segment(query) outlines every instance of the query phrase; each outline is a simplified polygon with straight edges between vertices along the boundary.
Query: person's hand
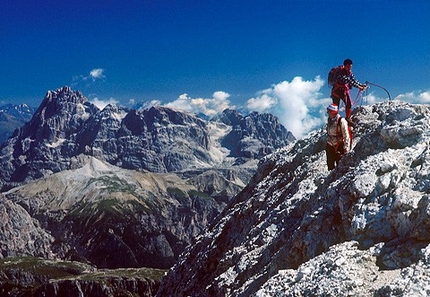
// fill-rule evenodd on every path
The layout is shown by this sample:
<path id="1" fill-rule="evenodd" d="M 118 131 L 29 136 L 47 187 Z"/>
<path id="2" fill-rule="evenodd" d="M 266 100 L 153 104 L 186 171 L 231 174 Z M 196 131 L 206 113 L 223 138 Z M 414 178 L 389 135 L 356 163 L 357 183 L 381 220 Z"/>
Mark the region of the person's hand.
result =
<path id="1" fill-rule="evenodd" d="M 366 85 L 361 85 L 359 88 L 361 91 L 365 90 L 369 87 Z"/>

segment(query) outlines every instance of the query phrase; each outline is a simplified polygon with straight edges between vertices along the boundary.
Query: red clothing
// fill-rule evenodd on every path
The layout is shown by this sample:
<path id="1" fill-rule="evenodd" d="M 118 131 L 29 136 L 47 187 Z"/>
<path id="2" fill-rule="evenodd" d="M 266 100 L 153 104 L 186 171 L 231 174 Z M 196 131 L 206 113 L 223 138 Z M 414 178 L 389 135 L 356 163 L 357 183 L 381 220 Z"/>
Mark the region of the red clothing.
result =
<path id="1" fill-rule="evenodd" d="M 352 111 L 352 102 L 350 94 L 350 89 L 353 87 L 357 87 L 364 86 L 356 80 L 352 72 L 347 70 L 345 67 L 339 70 L 336 78 L 336 82 L 331 91 L 331 96 L 333 103 L 339 105 L 341 99 L 344 102 L 346 111 L 346 118 L 349 119 L 351 115 Z"/>

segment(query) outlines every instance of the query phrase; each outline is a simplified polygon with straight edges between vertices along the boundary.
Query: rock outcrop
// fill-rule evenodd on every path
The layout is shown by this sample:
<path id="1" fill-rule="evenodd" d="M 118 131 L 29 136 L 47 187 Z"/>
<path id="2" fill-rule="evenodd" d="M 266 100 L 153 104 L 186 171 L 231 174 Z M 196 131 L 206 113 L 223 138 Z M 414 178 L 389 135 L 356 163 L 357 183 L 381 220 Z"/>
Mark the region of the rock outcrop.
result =
<path id="1" fill-rule="evenodd" d="M 27 255 L 42 257 L 49 259 L 53 258 L 53 253 L 51 248 L 54 238 L 41 226 L 39 221 L 31 217 L 25 209 L 9 200 L 0 193 L 0 258 Z"/>
<path id="2" fill-rule="evenodd" d="M 229 204 L 220 216 L 185 252 L 163 280 L 157 296 L 425 296 L 429 295 L 430 252 L 430 201 L 429 197 L 430 155 L 430 111 L 427 105 L 413 105 L 396 101 L 360 107 L 353 114 L 356 123 L 353 152 L 344 156 L 335 171 L 327 172 L 325 161 L 325 134 L 323 130 L 317 131 L 262 160 L 256 173 L 249 184 Z"/>

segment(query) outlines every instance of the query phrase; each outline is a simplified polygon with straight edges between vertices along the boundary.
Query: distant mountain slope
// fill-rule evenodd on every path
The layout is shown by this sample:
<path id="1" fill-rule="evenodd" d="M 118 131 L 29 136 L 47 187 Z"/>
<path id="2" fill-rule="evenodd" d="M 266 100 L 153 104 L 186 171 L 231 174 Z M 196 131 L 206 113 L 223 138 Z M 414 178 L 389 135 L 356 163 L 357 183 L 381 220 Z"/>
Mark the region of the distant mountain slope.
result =
<path id="1" fill-rule="evenodd" d="M 12 135 L 14 131 L 24 125 L 28 121 L 30 120 L 34 113 L 35 109 L 30 107 L 25 104 L 16 105 L 12 104 L 8 104 L 6 105 L 0 106 L 0 145 L 8 138 Z"/>
<path id="2" fill-rule="evenodd" d="M 173 265 L 179 254 L 205 227 L 222 209 L 221 204 L 172 173 L 160 173 L 140 172 L 120 168 L 101 161 L 93 157 L 81 155 L 77 161 L 86 163 L 82 168 L 60 172 L 13 189 L 3 194 L 3 207 L 10 207 L 3 212 L 4 223 L 0 237 L 0 254 L 4 257 L 28 255 L 54 259 L 71 260 L 90 263 L 100 268 L 143 267 L 169 268 Z"/>
<path id="3" fill-rule="evenodd" d="M 112 270 L 102 269 L 98 270 L 94 267 L 84 263 L 65 261 L 55 261 L 31 257 L 15 257 L 0 260 L 0 292 L 1 296 L 11 296 L 15 297 L 22 296 L 95 296 L 100 297 L 123 296 L 154 296 L 159 286 L 159 280 L 162 276 L 165 270 L 155 269 L 140 268 L 132 269 L 118 269 Z"/>
<path id="4" fill-rule="evenodd" d="M 184 253 L 162 282 L 158 296 L 383 296 L 425 296 L 429 295 L 430 251 L 430 181 L 430 111 L 428 105 L 413 105 L 396 101 L 382 103 L 358 108 L 353 114 L 356 122 L 354 151 L 343 158 L 339 166 L 333 171 L 327 172 L 325 152 L 325 132 L 320 130 L 299 141 L 268 156 L 261 162 L 257 172 L 245 189 L 234 198 L 214 223 Z"/>

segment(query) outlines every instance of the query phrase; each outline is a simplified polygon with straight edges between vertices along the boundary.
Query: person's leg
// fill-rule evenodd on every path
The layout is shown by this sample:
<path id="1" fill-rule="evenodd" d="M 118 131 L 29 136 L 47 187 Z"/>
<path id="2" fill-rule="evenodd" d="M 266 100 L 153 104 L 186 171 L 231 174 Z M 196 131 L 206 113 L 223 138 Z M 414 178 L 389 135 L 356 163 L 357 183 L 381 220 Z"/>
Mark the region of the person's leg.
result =
<path id="1" fill-rule="evenodd" d="M 334 147 L 328 144 L 326 144 L 326 152 L 327 162 L 328 170 L 331 170 L 335 168 L 336 155 Z"/>
<path id="2" fill-rule="evenodd" d="M 338 144 L 336 148 L 333 148 L 335 161 L 334 162 L 334 163 L 336 167 L 343 156 L 345 151 L 344 150 L 344 145 L 342 141 L 340 144 Z"/>
<path id="3" fill-rule="evenodd" d="M 345 102 L 345 110 L 346 116 L 347 121 L 351 119 L 350 118 L 352 113 L 352 103 L 351 98 L 349 93 L 348 91 L 345 95 L 344 104 Z"/>
<path id="4" fill-rule="evenodd" d="M 331 96 L 332 100 L 332 103 L 337 105 L 338 106 L 339 106 L 340 98 L 333 95 Z"/>

